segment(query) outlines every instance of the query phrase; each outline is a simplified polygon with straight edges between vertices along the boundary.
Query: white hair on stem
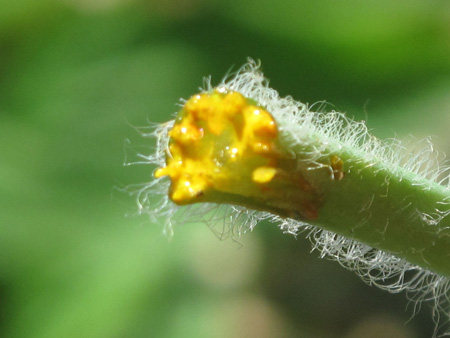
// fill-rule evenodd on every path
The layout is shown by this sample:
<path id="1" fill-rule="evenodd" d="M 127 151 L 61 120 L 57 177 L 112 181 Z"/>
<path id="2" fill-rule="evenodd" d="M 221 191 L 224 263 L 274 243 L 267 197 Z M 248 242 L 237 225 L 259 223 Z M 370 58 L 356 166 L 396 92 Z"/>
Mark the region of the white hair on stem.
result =
<path id="1" fill-rule="evenodd" d="M 170 200 L 167 194 L 170 183 L 167 178 L 155 178 L 149 183 L 130 188 L 136 196 L 139 211 L 150 215 L 152 220 L 165 219 L 165 232 L 171 236 L 175 224 L 189 222 L 204 222 L 222 237 L 231 237 L 236 238 L 244 232 L 253 230 L 260 221 L 267 220 L 278 225 L 283 232 L 295 235 L 304 232 L 313 244 L 313 250 L 320 252 L 320 257 L 334 260 L 347 269 L 353 271 L 367 283 L 393 293 L 405 291 L 410 299 L 419 307 L 421 301 L 431 301 L 433 305 L 433 316 L 436 323 L 435 337 L 441 323 L 449 321 L 450 303 L 449 294 L 450 284 L 447 278 L 398 257 L 365 244 L 317 227 L 306 222 L 282 217 L 265 212 L 250 210 L 243 207 L 207 203 L 178 207 Z M 224 79 L 218 87 L 241 93 L 245 97 L 255 101 L 273 115 L 285 135 L 289 135 L 289 142 L 293 147 L 310 142 L 311 137 L 321 138 L 321 142 L 314 145 L 305 155 L 312 164 L 322 156 L 344 148 L 348 149 L 377 173 L 376 164 L 390 175 L 399 177 L 414 174 L 413 182 L 424 190 L 430 190 L 435 183 L 443 185 L 449 191 L 449 167 L 438 165 L 443 156 L 436 151 L 428 138 L 414 146 L 396 139 L 382 141 L 369 134 L 365 123 L 353 121 L 340 112 L 313 112 L 304 104 L 289 97 L 280 97 L 277 91 L 269 87 L 268 82 L 260 70 L 260 64 L 250 60 L 240 70 Z M 174 120 L 166 123 L 143 128 L 142 132 L 144 136 L 156 139 L 156 145 L 153 155 L 140 155 L 142 162 L 160 167 L 165 166 L 169 139 L 169 130 L 173 127 Z M 448 208 L 441 210 L 437 204 L 434 213 L 425 213 L 418 210 L 416 215 L 410 217 L 420 217 L 426 225 L 435 226 L 449 214 Z M 214 89 L 209 78 L 206 78 L 204 91 L 210 92 Z M 445 199 L 438 203 L 443 206 L 448 206 L 450 199 Z M 385 177 L 387 191 L 389 188 L 389 177 Z M 370 211 L 371 203 L 370 199 L 365 208 Z"/>

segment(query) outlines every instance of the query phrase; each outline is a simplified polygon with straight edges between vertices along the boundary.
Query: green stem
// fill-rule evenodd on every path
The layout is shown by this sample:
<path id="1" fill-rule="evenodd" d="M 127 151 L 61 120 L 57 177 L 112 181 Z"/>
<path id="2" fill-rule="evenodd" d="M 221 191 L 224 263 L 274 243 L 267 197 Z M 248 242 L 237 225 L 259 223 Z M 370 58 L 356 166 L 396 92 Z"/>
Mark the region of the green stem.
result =
<path id="1" fill-rule="evenodd" d="M 321 181 L 320 185 L 323 190 L 323 203 L 318 214 L 318 218 L 310 223 L 366 244 L 372 247 L 391 253 L 412 263 L 444 276 L 450 277 L 450 218 L 442 218 L 438 223 L 425 219 L 425 215 L 436 215 L 439 207 L 439 212 L 444 213 L 450 210 L 449 205 L 439 203 L 449 199 L 449 192 L 442 186 L 432 182 L 424 182 L 424 186 L 418 184 L 416 175 L 398 172 L 394 175 L 383 168 L 383 163 L 372 165 L 347 152 L 341 152 L 337 154 L 344 162 L 344 179 L 331 181 L 323 178 L 315 177 Z"/>

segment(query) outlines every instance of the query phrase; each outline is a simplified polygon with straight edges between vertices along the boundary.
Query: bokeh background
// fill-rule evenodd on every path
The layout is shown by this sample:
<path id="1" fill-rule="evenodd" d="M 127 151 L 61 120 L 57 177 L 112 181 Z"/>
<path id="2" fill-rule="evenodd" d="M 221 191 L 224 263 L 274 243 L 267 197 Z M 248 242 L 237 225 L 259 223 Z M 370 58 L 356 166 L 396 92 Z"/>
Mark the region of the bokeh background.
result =
<path id="1" fill-rule="evenodd" d="M 171 241 L 162 235 L 162 222 L 151 223 L 146 216 L 138 216 L 134 198 L 120 192 L 122 187 L 151 180 L 153 168 L 144 165 L 124 167 L 130 146 L 150 150 L 151 140 L 142 138 L 134 127 L 171 119 L 180 100 L 198 92 L 203 76 L 210 75 L 215 84 L 231 69 L 237 69 L 250 57 L 261 60 L 265 74 L 281 93 L 321 108 L 344 111 L 358 120 L 366 120 L 373 133 L 383 138 L 433 135 L 438 150 L 450 152 L 448 131 L 450 127 L 450 1 L 419 0 L 317 0 L 163 0 L 0 0 L 0 338 L 53 338 L 72 337 L 117 338 L 304 337 L 308 338 L 409 337 L 430 337 L 434 327 L 428 304 L 410 321 L 414 308 L 403 294 L 394 296 L 368 286 L 336 263 L 319 259 L 306 238 L 284 235 L 271 224 L 262 224 L 238 241 L 222 240 L 203 224 L 187 224 L 177 229 Z"/>

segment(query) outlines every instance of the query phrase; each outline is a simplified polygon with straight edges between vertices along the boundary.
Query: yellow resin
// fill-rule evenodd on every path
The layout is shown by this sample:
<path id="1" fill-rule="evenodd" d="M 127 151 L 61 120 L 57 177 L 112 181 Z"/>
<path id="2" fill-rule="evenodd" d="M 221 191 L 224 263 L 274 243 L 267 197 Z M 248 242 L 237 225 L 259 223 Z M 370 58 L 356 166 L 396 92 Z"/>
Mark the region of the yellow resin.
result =
<path id="1" fill-rule="evenodd" d="M 271 181 L 275 175 L 277 171 L 275 168 L 269 167 L 259 167 L 253 171 L 252 176 L 253 181 L 259 183 L 266 183 Z"/>
<path id="2" fill-rule="evenodd" d="M 314 189 L 304 178 L 300 172 L 295 170 L 296 165 L 291 158 L 281 151 L 278 142 L 279 131 L 272 115 L 263 108 L 254 104 L 239 93 L 219 88 L 212 92 L 195 95 L 186 102 L 169 133 L 170 140 L 165 167 L 157 169 L 155 177 L 168 176 L 171 180 L 169 196 L 175 203 L 181 205 L 202 202 L 232 203 L 263 210 L 271 211 L 288 216 L 311 218 L 317 217 L 317 200 Z"/>
<path id="3" fill-rule="evenodd" d="M 195 95 L 186 102 L 179 118 L 169 133 L 171 139 L 166 167 L 158 169 L 155 173 L 155 177 L 168 176 L 173 180 L 170 196 L 173 201 L 180 204 L 188 203 L 216 186 L 223 186 L 232 175 L 239 176 L 245 176 L 246 172 L 233 172 L 238 168 L 234 165 L 245 157 L 255 165 L 245 168 L 249 173 L 256 172 L 252 180 L 257 184 L 268 183 L 275 175 L 276 169 L 267 165 L 276 165 L 278 156 L 275 145 L 277 130 L 275 122 L 271 115 L 260 107 L 251 104 L 240 94 L 236 92 L 216 92 Z M 264 165 L 258 171 L 258 164 Z"/>

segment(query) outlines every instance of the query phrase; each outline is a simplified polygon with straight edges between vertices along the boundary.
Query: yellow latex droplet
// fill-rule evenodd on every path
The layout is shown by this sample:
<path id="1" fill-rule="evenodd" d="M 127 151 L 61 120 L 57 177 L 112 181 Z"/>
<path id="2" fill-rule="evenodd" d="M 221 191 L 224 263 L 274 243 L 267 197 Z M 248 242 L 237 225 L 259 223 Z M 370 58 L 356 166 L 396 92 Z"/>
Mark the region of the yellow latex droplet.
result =
<path id="1" fill-rule="evenodd" d="M 271 181 L 276 174 L 277 170 L 275 168 L 269 167 L 259 167 L 253 171 L 252 176 L 253 181 L 259 183 L 267 183 Z"/>
<path id="2" fill-rule="evenodd" d="M 199 200 L 209 192 L 215 190 L 225 191 L 237 188 L 238 191 L 244 189 L 248 193 L 259 189 L 259 185 L 270 182 L 270 171 L 266 165 L 275 165 L 279 155 L 276 149 L 277 133 L 276 125 L 272 116 L 261 107 L 253 105 L 239 93 L 221 89 L 213 92 L 195 95 L 188 100 L 180 113 L 180 117 L 169 132 L 170 139 L 169 154 L 166 167 L 158 169 L 155 173 L 155 177 L 169 176 L 172 182 L 170 196 L 173 201 L 179 204 L 192 203 Z M 260 170 L 256 180 L 251 179 L 253 171 L 258 167 L 266 168 L 265 174 Z M 234 183 L 242 178 L 242 182 Z"/>
<path id="3" fill-rule="evenodd" d="M 154 174 L 155 178 L 159 178 L 167 175 L 167 173 L 166 168 L 160 168 L 156 170 Z"/>

